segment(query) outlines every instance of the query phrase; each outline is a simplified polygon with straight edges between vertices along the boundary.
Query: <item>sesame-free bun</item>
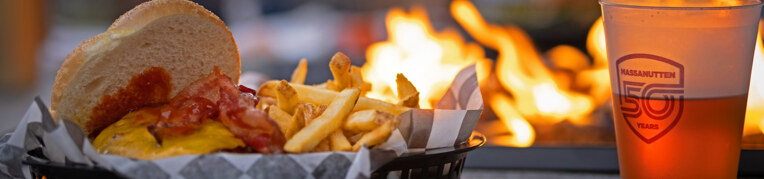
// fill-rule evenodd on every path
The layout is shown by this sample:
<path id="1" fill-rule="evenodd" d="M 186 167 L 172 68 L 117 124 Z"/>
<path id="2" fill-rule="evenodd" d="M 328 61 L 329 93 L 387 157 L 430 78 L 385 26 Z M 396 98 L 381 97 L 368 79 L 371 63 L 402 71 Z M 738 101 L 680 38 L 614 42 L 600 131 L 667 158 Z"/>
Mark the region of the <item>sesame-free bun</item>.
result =
<path id="1" fill-rule="evenodd" d="M 56 119 L 68 119 L 79 125 L 91 136 L 119 119 L 128 112 L 142 106 L 163 103 L 177 94 L 181 90 L 191 83 L 210 74 L 215 66 L 219 67 L 224 74 L 237 81 L 241 71 L 239 54 L 231 33 L 224 23 L 215 15 L 198 4 L 184 0 L 153 0 L 139 5 L 121 16 L 103 33 L 83 42 L 67 56 L 59 70 L 52 91 L 50 110 Z M 149 72 L 163 78 L 152 81 L 144 79 L 143 91 L 127 89 L 129 83 Z M 157 83 L 165 79 L 169 84 L 159 87 L 153 88 L 151 83 Z M 167 92 L 161 92 L 165 87 Z"/>

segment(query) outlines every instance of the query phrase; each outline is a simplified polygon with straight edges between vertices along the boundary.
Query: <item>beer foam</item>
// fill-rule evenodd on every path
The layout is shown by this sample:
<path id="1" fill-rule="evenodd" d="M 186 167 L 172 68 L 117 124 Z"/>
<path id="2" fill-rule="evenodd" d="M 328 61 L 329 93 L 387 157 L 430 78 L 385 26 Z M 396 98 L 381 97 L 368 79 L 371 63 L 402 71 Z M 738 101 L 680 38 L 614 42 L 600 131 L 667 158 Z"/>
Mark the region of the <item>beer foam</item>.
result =
<path id="1" fill-rule="evenodd" d="M 734 0 L 730 1 L 712 0 L 679 0 L 675 1 L 655 0 L 601 0 L 602 4 L 617 5 L 625 6 L 648 7 L 733 7 L 753 5 L 760 3 L 760 0 Z"/>
<path id="2" fill-rule="evenodd" d="M 606 14 L 605 18 L 608 23 L 641 26 L 651 25 L 655 26 L 670 27 L 713 28 L 718 28 L 742 26 L 748 26 L 758 21 L 761 4 L 758 0 L 754 3 L 746 3 L 748 5 L 728 7 L 711 6 L 707 7 L 701 6 L 697 2 L 698 7 L 685 7 L 657 6 L 640 6 L 603 3 L 603 14 Z M 669 5 L 668 2 L 660 1 L 655 3 L 663 5 Z M 632 4 L 638 4 L 646 1 L 636 1 Z M 625 2 L 623 4 L 630 4 Z"/>
<path id="3" fill-rule="evenodd" d="M 760 8 L 750 8 L 727 11 L 728 16 L 720 17 L 719 12 L 642 9 L 610 9 L 604 6 L 605 16 L 605 31 L 607 39 L 607 46 L 613 92 L 617 94 L 624 94 L 624 81 L 631 88 L 647 90 L 652 86 L 669 85 L 671 89 L 683 89 L 684 98 L 712 98 L 734 96 L 747 94 L 755 43 Z M 616 63 L 625 57 L 631 58 L 618 64 Z M 680 14 L 691 14 L 685 17 Z M 642 55 L 630 56 L 636 54 Z"/>

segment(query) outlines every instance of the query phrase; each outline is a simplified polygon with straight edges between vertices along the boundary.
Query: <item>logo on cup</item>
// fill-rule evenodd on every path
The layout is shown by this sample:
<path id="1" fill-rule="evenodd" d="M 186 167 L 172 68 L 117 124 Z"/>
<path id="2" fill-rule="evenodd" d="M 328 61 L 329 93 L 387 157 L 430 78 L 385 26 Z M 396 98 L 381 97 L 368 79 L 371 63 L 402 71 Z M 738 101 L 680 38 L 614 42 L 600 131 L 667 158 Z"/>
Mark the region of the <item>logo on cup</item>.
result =
<path id="1" fill-rule="evenodd" d="M 630 128 L 640 139 L 649 144 L 659 139 L 670 131 L 678 122 L 682 115 L 684 106 L 684 65 L 660 56 L 648 54 L 631 54 L 621 57 L 616 62 L 618 99 L 619 105 L 621 109 L 621 115 Z"/>

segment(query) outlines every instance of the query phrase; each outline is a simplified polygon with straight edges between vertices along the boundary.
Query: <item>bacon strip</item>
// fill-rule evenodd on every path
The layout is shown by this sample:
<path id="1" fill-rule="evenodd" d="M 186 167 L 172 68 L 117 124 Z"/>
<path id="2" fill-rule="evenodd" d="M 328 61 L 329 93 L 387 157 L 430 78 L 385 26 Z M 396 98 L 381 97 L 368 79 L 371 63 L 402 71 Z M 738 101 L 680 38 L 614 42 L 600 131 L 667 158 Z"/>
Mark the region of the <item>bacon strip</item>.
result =
<path id="1" fill-rule="evenodd" d="M 203 119 L 209 119 L 217 117 L 235 136 L 241 139 L 253 149 L 258 152 L 267 154 L 274 153 L 282 153 L 284 144 L 286 140 L 275 122 L 269 119 L 266 113 L 254 107 L 258 102 L 254 95 L 255 91 L 247 87 L 236 85 L 230 78 L 226 76 L 216 67 L 212 74 L 189 85 L 171 100 L 168 107 L 162 107 L 162 114 L 157 123 L 152 129 L 154 134 L 160 139 L 164 137 L 187 134 L 197 128 Z"/>

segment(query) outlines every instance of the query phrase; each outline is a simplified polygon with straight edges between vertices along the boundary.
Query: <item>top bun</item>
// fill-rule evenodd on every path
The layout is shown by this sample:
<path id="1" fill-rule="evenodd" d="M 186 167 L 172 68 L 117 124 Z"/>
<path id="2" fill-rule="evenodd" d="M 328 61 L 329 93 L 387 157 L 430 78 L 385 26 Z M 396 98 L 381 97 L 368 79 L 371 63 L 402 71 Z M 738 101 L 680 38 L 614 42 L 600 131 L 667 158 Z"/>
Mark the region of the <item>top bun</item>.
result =
<path id="1" fill-rule="evenodd" d="M 103 33 L 83 42 L 67 56 L 59 70 L 52 90 L 51 103 L 51 111 L 55 119 L 68 119 L 79 125 L 91 136 L 118 120 L 130 111 L 143 106 L 165 103 L 189 84 L 210 74 L 216 66 L 226 75 L 237 81 L 241 71 L 239 54 L 231 32 L 219 18 L 198 4 L 184 0 L 154 0 L 140 4 L 120 17 Z"/>

